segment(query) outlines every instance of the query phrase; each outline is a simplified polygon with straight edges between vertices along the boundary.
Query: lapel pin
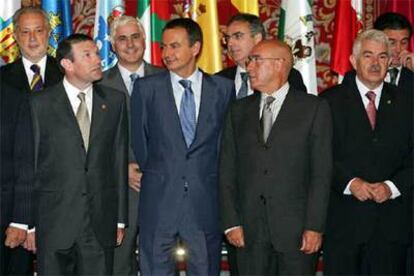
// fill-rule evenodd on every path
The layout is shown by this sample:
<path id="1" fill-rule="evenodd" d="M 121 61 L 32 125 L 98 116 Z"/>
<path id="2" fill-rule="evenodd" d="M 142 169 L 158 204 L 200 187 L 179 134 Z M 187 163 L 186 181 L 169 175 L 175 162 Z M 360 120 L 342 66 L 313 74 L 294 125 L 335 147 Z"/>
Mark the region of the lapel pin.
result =
<path id="1" fill-rule="evenodd" d="M 101 107 L 102 110 L 105 111 L 107 110 L 107 106 L 104 104 L 102 104 Z"/>
<path id="2" fill-rule="evenodd" d="M 393 101 L 389 100 L 388 99 L 387 104 L 391 104 L 391 102 Z"/>

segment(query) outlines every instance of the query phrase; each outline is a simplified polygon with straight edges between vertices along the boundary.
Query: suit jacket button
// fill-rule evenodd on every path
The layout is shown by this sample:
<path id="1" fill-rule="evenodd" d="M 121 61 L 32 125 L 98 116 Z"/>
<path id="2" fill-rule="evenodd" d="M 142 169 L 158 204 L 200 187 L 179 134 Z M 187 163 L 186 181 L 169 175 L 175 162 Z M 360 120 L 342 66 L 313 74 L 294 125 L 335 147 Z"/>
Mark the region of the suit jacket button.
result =
<path id="1" fill-rule="evenodd" d="M 267 175 L 268 174 L 268 170 L 266 169 L 263 171 L 264 175 Z"/>
<path id="2" fill-rule="evenodd" d="M 374 137 L 372 140 L 373 143 L 377 143 L 378 142 L 378 138 Z"/>
<path id="3" fill-rule="evenodd" d="M 85 172 L 88 172 L 88 168 L 86 166 L 84 169 Z"/>

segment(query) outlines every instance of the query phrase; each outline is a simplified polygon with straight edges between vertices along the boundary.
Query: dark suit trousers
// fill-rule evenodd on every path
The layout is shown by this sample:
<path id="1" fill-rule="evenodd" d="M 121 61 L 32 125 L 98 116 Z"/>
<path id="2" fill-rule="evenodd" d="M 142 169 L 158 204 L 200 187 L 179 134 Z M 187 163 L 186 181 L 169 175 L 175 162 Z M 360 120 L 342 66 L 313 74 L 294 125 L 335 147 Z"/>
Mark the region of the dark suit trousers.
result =
<path id="1" fill-rule="evenodd" d="M 128 190 L 128 226 L 125 230 L 125 233 L 123 241 L 121 245 L 115 248 L 114 257 L 114 267 L 113 271 L 114 275 L 137 275 L 138 271 L 138 263 L 136 251 L 137 247 L 137 236 L 138 230 L 137 223 L 138 209 L 139 193 L 130 188 Z"/>
<path id="2" fill-rule="evenodd" d="M 368 275 L 405 275 L 407 247 L 399 243 L 388 242 L 382 238 L 376 237 L 375 234 L 368 242 L 356 244 L 349 241 L 341 241 L 326 239 L 324 246 L 324 275 L 357 275 L 361 274 Z"/>
<path id="3" fill-rule="evenodd" d="M 175 256 L 174 254 L 178 241 L 182 242 L 187 253 L 186 263 L 188 275 L 219 275 L 220 256 L 221 248 L 222 234 L 218 230 L 211 233 L 208 233 L 199 229 L 194 222 L 194 216 L 188 199 L 185 195 L 182 201 L 181 215 L 177 220 L 176 226 L 167 228 L 158 229 L 153 233 L 145 233 L 145 231 L 140 231 L 139 237 L 140 257 L 140 267 L 141 275 L 174 275 L 176 264 Z"/>
<path id="4" fill-rule="evenodd" d="M 261 209 L 256 211 L 260 212 L 261 217 L 257 224 L 256 238 L 247 241 L 245 235 L 245 247 L 243 248 L 237 249 L 237 257 L 238 271 L 240 275 L 314 275 L 316 268 L 317 254 L 306 255 L 298 249 L 294 251 L 284 252 L 277 251 L 271 241 L 266 211 L 267 212 L 272 210 L 267 210 L 265 203 L 262 204 Z"/>
<path id="5" fill-rule="evenodd" d="M 89 221 L 86 219 L 79 235 L 71 247 L 63 249 L 48 248 L 39 243 L 37 248 L 38 258 L 38 269 L 40 275 L 112 275 L 113 269 L 113 248 L 103 248 L 98 241 L 95 234 L 90 225 Z"/>

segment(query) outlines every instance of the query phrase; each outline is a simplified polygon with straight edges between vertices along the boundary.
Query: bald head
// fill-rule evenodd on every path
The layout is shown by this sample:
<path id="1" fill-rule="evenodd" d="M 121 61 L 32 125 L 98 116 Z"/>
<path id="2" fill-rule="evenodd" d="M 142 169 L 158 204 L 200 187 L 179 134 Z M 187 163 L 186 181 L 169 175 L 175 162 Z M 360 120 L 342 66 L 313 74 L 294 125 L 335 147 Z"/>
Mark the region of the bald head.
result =
<path id="1" fill-rule="evenodd" d="M 276 40 L 265 40 L 258 43 L 252 50 L 249 57 L 249 63 L 247 69 L 249 73 L 251 84 L 253 88 L 261 92 L 270 94 L 277 90 L 287 82 L 289 73 L 293 65 L 293 58 L 290 47 L 286 43 Z"/>

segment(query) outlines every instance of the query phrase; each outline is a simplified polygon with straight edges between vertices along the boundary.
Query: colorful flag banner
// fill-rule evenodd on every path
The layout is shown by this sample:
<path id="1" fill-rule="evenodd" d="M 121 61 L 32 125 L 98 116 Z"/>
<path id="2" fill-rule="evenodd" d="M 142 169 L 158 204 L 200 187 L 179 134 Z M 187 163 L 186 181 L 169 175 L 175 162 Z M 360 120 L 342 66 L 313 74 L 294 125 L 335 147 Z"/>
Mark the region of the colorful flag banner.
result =
<path id="1" fill-rule="evenodd" d="M 94 39 L 99 49 L 101 60 L 102 58 L 102 69 L 106 70 L 110 68 L 116 64 L 117 58 L 115 54 L 112 50 L 111 44 L 109 38 L 109 27 L 113 20 L 113 19 L 122 15 L 125 13 L 125 6 L 123 0 L 97 0 L 94 35 Z"/>
<path id="2" fill-rule="evenodd" d="M 170 1 L 166 0 L 162 1 L 158 0 L 140 0 L 137 4 L 137 15 L 141 22 L 144 27 L 146 35 L 146 50 L 144 54 L 144 58 L 146 61 L 155 65 L 162 66 L 161 52 L 160 48 L 160 44 L 162 37 L 162 30 L 170 17 L 171 11 L 171 6 Z"/>
<path id="3" fill-rule="evenodd" d="M 13 36 L 13 26 L 12 19 L 13 15 L 21 6 L 21 0 L 4 0 L 0 6 L 0 60 L 1 64 L 10 63 L 17 59 L 19 55 L 19 49 L 15 40 Z"/>
<path id="4" fill-rule="evenodd" d="M 243 13 L 248 13 L 253 14 L 258 16 L 259 14 L 259 1 L 249 0 L 231 0 L 232 5 L 240 12 Z"/>
<path id="5" fill-rule="evenodd" d="M 62 0 L 58 1 L 54 0 L 42 0 L 42 8 L 48 15 L 49 23 L 51 27 L 51 34 L 49 38 L 48 54 L 55 57 L 58 44 L 61 40 L 68 36 L 72 33 L 72 21 L 70 0 Z"/>
<path id="6" fill-rule="evenodd" d="M 217 7 L 217 1 L 213 0 L 193 0 L 192 7 L 192 17 L 200 26 L 203 32 L 203 42 L 202 51 L 198 59 L 198 66 L 204 71 L 208 73 L 213 74 L 221 70 L 222 68 L 222 56 L 220 40 Z"/>
<path id="7" fill-rule="evenodd" d="M 284 41 L 291 47 L 295 62 L 294 66 L 301 74 L 309 94 L 317 94 L 317 83 L 315 53 L 314 39 L 315 33 L 313 23 L 313 19 L 311 5 L 308 0 L 298 0 L 296 1 L 282 0 L 278 34 L 279 39 Z"/>
<path id="8" fill-rule="evenodd" d="M 331 69 L 341 76 L 344 76 L 346 72 L 352 69 L 352 65 L 350 63 L 349 58 L 352 52 L 352 48 L 353 42 L 359 32 L 362 28 L 362 9 L 363 5 L 362 0 L 340 0 L 342 1 L 337 1 L 335 13 L 335 23 L 333 41 L 331 51 Z"/>

